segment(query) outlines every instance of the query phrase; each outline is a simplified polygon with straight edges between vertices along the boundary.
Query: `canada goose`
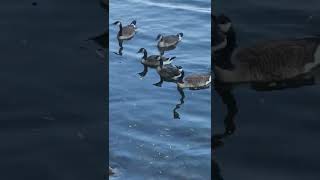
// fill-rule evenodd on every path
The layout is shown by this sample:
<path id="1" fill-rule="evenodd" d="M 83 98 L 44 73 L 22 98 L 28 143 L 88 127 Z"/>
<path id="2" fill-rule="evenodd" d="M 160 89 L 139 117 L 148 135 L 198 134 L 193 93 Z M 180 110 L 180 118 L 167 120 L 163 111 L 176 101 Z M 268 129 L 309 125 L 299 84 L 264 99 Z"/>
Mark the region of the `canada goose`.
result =
<path id="1" fill-rule="evenodd" d="M 158 59 L 160 61 L 160 65 L 156 67 L 157 73 L 158 73 L 160 77 L 160 81 L 153 85 L 160 86 L 161 86 L 163 82 L 163 80 L 170 81 L 175 81 L 180 77 L 183 70 L 181 66 L 178 66 L 170 64 L 164 65 L 161 56 L 159 56 Z"/>
<path id="2" fill-rule="evenodd" d="M 114 22 L 113 25 L 118 25 L 119 23 L 119 31 L 117 35 L 118 40 L 127 40 L 131 39 L 135 35 L 136 29 L 136 20 L 134 20 L 128 25 L 123 27 L 121 22 L 119 21 Z"/>
<path id="3" fill-rule="evenodd" d="M 156 55 L 152 55 L 148 56 L 147 54 L 147 50 L 144 48 L 140 48 L 140 50 L 136 53 L 144 53 L 144 54 L 141 60 L 141 63 L 150 67 L 156 67 L 160 65 L 159 57 L 161 57 L 162 60 L 164 65 L 171 64 L 171 63 L 176 57 L 167 58 L 163 56 Z"/>
<path id="4" fill-rule="evenodd" d="M 273 41 L 258 43 L 251 47 L 245 48 L 236 48 L 235 38 L 231 22 L 229 18 L 225 18 L 225 16 L 220 16 L 216 18 L 217 27 L 223 34 L 225 39 L 219 44 L 213 46 L 215 66 L 214 67 L 216 76 L 219 81 L 232 83 L 239 82 L 266 82 L 281 81 L 286 79 L 290 79 L 309 72 L 320 64 L 320 37 L 311 37 Z M 229 66 L 224 65 L 229 63 Z"/>
<path id="5" fill-rule="evenodd" d="M 180 88 L 184 88 L 199 89 L 209 87 L 209 86 L 211 82 L 211 75 L 210 73 L 194 74 L 189 75 L 185 77 L 184 75 L 184 71 L 182 71 L 180 76 L 177 82 L 178 87 Z"/>
<path id="6" fill-rule="evenodd" d="M 177 45 L 182 39 L 183 35 L 183 33 L 179 33 L 176 35 L 172 35 L 164 36 L 160 34 L 157 36 L 156 40 L 160 40 L 158 42 L 158 47 L 161 48 L 169 47 Z"/>

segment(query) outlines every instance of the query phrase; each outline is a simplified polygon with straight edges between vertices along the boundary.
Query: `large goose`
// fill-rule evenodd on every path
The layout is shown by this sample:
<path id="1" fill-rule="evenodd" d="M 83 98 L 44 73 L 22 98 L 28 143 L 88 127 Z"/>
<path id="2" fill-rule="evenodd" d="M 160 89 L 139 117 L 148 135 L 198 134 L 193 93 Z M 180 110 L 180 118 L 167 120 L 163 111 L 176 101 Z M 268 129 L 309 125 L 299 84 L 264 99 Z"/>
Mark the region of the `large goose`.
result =
<path id="1" fill-rule="evenodd" d="M 184 70 L 183 72 L 182 70 L 181 75 L 178 80 L 177 84 L 179 88 L 184 88 L 199 89 L 209 87 L 211 82 L 211 73 L 191 74 L 187 76 L 184 76 Z"/>
<path id="2" fill-rule="evenodd" d="M 179 33 L 176 35 L 172 35 L 164 36 L 160 34 L 157 36 L 156 40 L 158 40 L 158 47 L 161 48 L 171 47 L 176 45 L 182 40 L 183 34 L 184 33 Z"/>
<path id="3" fill-rule="evenodd" d="M 217 24 L 213 26 L 218 28 L 217 36 L 223 36 L 224 40 L 217 44 L 214 44 L 213 48 L 214 54 L 214 66 L 216 78 L 220 81 L 233 83 L 238 82 L 271 82 L 294 78 L 307 73 L 320 64 L 320 37 L 311 37 L 273 41 L 258 43 L 251 47 L 245 48 L 236 48 L 235 37 L 230 19 L 225 17 L 223 14 L 215 19 Z"/>
<path id="4" fill-rule="evenodd" d="M 117 25 L 119 24 L 119 31 L 117 35 L 117 38 L 120 40 L 128 40 L 132 38 L 135 34 L 136 30 L 136 20 L 133 20 L 130 24 L 126 26 L 122 26 L 122 23 L 119 21 L 117 21 L 112 24 Z"/>
<path id="5" fill-rule="evenodd" d="M 136 53 L 142 53 L 144 54 L 141 60 L 141 63 L 150 67 L 156 67 L 160 65 L 159 57 L 160 58 L 161 58 L 163 62 L 164 65 L 171 64 L 171 63 L 176 57 L 167 58 L 163 56 L 156 55 L 152 55 L 148 56 L 147 51 L 145 48 L 140 48 L 140 50 Z"/>

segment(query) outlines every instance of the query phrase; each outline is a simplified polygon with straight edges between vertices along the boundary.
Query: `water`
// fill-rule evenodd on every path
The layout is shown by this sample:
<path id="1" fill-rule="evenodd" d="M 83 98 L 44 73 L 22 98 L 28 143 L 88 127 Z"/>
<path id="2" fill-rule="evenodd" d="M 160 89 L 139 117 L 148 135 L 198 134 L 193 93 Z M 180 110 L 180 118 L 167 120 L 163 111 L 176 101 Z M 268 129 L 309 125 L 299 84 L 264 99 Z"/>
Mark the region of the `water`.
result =
<path id="1" fill-rule="evenodd" d="M 109 45 L 110 49 L 109 62 L 109 96 L 110 102 L 109 125 L 109 151 L 110 165 L 115 168 L 117 172 L 113 179 L 210 179 L 210 151 L 211 127 L 210 88 L 196 91 L 184 90 L 186 98 L 182 99 L 174 83 L 164 82 L 161 88 L 153 85 L 159 81 L 159 77 L 154 69 L 149 69 L 145 77 L 141 79 L 138 74 L 145 68 L 139 62 L 143 54 L 136 54 L 141 47 L 146 48 L 149 55 L 158 53 L 155 39 L 159 33 L 171 34 L 184 33 L 183 39 L 174 50 L 165 52 L 166 57 L 177 56 L 173 64 L 182 66 L 187 74 L 201 72 L 207 72 L 210 68 L 211 53 L 210 40 L 210 0 L 187 1 L 178 0 L 161 2 L 150 0 L 134 1 L 128 0 L 120 1 L 110 0 L 110 23 L 119 20 L 125 25 L 136 19 L 138 31 L 133 39 L 123 44 L 122 56 L 115 54 L 119 49 L 116 35 L 119 30 L 118 26 L 109 25 L 110 38 Z M 175 118 L 179 115 L 180 119 Z"/>
<path id="2" fill-rule="evenodd" d="M 320 174 L 318 163 L 320 159 L 318 153 L 320 149 L 319 139 L 320 135 L 319 129 L 320 125 L 319 119 L 320 115 L 319 109 L 320 85 L 313 85 L 274 91 L 259 92 L 249 88 L 243 87 L 234 89 L 233 94 L 236 100 L 239 111 L 235 116 L 235 120 L 237 127 L 235 134 L 224 140 L 224 146 L 218 148 L 214 154 L 216 162 L 219 167 L 221 175 L 225 180 L 234 179 L 285 180 L 296 180 L 300 179 L 311 180 L 319 179 Z M 304 2 L 296 0 L 266 1 L 261 1 L 245 0 L 240 2 L 236 0 L 225 0 L 216 2 L 216 9 L 218 13 L 224 13 L 232 19 L 237 33 L 239 45 L 244 46 L 249 45 L 257 41 L 271 39 L 278 39 L 292 37 L 297 37 L 307 35 L 318 34 L 320 28 L 319 1 L 312 1 Z M 214 129 L 216 133 L 223 131 L 223 119 L 226 113 L 226 108 L 222 105 L 221 97 L 214 92 L 213 105 L 213 113 L 215 125 Z M 219 176 L 216 170 L 215 175 Z"/>
<path id="3" fill-rule="evenodd" d="M 37 6 L 32 6 L 32 1 L 15 1 L 3 0 L 0 7 L 1 17 L 1 64 L 0 69 L 1 75 L 0 106 L 1 148 L 0 180 L 42 179 L 102 179 L 107 168 L 106 111 L 107 72 L 103 60 L 96 55 L 94 44 L 85 42 L 87 38 L 101 33 L 105 30 L 107 17 L 105 12 L 100 6 L 98 1 L 76 0 L 67 1 L 59 0 L 44 0 L 38 1 Z M 82 45 L 88 49 L 80 48 Z"/>

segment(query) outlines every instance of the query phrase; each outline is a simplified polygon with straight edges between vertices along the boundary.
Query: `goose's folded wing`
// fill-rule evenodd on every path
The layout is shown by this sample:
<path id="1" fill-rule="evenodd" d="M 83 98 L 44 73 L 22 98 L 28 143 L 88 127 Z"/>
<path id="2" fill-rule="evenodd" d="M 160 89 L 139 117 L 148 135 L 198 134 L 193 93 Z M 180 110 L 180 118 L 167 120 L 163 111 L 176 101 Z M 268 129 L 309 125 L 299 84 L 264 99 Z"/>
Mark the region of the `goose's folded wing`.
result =
<path id="1" fill-rule="evenodd" d="M 129 35 L 133 34 L 135 30 L 133 26 L 130 25 L 128 26 L 123 27 L 122 32 L 123 35 Z"/>
<path id="2" fill-rule="evenodd" d="M 164 37 L 164 41 L 169 44 L 172 44 L 177 42 L 179 38 L 175 35 L 171 35 Z"/>
<path id="3" fill-rule="evenodd" d="M 194 75 L 190 75 L 186 77 L 185 77 L 184 81 L 185 81 L 191 84 L 194 84 L 206 82 L 209 80 L 210 75 L 206 74 L 192 74 Z"/>
<path id="4" fill-rule="evenodd" d="M 289 64 L 297 66 L 302 66 L 313 61 L 313 54 L 317 48 L 318 42 L 307 39 L 300 39 L 298 40 L 275 41 L 271 41 L 266 43 L 259 43 L 252 47 L 239 49 L 235 55 L 237 61 L 244 63 L 252 64 L 256 64 L 269 62 L 270 63 L 285 64 Z"/>

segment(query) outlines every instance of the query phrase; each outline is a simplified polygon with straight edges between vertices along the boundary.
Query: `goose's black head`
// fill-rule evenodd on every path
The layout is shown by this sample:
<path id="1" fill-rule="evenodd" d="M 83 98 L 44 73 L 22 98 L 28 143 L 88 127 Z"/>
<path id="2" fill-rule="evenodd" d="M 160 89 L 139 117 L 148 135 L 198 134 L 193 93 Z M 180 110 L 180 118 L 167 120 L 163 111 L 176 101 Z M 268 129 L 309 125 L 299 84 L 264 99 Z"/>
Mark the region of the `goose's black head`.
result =
<path id="1" fill-rule="evenodd" d="M 178 83 L 182 83 L 180 84 L 185 83 L 183 81 L 184 75 L 184 71 L 182 69 L 181 74 L 181 75 L 178 80 Z"/>
<path id="2" fill-rule="evenodd" d="M 147 59 L 147 50 L 144 48 L 140 48 L 138 52 L 136 53 L 143 53 L 144 54 L 142 58 L 145 59 Z"/>
<path id="3" fill-rule="evenodd" d="M 232 24 L 232 23 L 229 17 L 225 16 L 223 13 L 222 15 L 220 15 L 217 17 L 216 18 L 217 24 L 219 28 L 220 28 L 222 32 L 226 33 L 229 32 L 230 28 L 231 30 Z"/>
<path id="4" fill-rule="evenodd" d="M 136 20 L 133 20 L 130 24 L 135 26 L 136 24 Z"/>
<path id="5" fill-rule="evenodd" d="M 160 61 L 160 65 L 159 63 L 161 69 L 163 66 L 163 61 L 162 56 L 158 56 L 157 59 L 158 60 Z"/>
<path id="6" fill-rule="evenodd" d="M 234 47 L 234 49 L 237 45 L 236 40 L 236 34 L 232 24 L 231 19 L 223 14 L 216 17 L 216 25 L 219 30 L 220 31 L 225 34 L 228 42 L 228 45 Z"/>
<path id="7" fill-rule="evenodd" d="M 140 48 L 138 52 L 136 53 L 143 53 L 147 50 L 144 48 Z"/>
<path id="8" fill-rule="evenodd" d="M 161 41 L 163 39 L 163 35 L 159 34 L 156 39 L 156 41 L 159 40 Z"/>
<path id="9" fill-rule="evenodd" d="M 178 33 L 177 36 L 180 42 L 182 40 L 183 34 L 184 33 Z"/>
<path id="10" fill-rule="evenodd" d="M 121 22 L 120 21 L 116 21 L 112 24 L 115 25 L 119 25 L 117 24 L 121 25 Z"/>
<path id="11" fill-rule="evenodd" d="M 232 27 L 231 20 L 227 17 L 224 15 L 217 16 L 219 17 L 213 16 L 212 44 L 213 46 L 212 48 L 213 52 L 214 64 L 219 67 L 225 69 L 231 70 L 234 68 L 231 62 L 231 57 L 233 52 L 236 47 L 236 38 L 235 33 Z"/>
<path id="12" fill-rule="evenodd" d="M 135 29 L 136 27 L 136 20 L 134 20 L 129 24 L 132 25 Z"/>

